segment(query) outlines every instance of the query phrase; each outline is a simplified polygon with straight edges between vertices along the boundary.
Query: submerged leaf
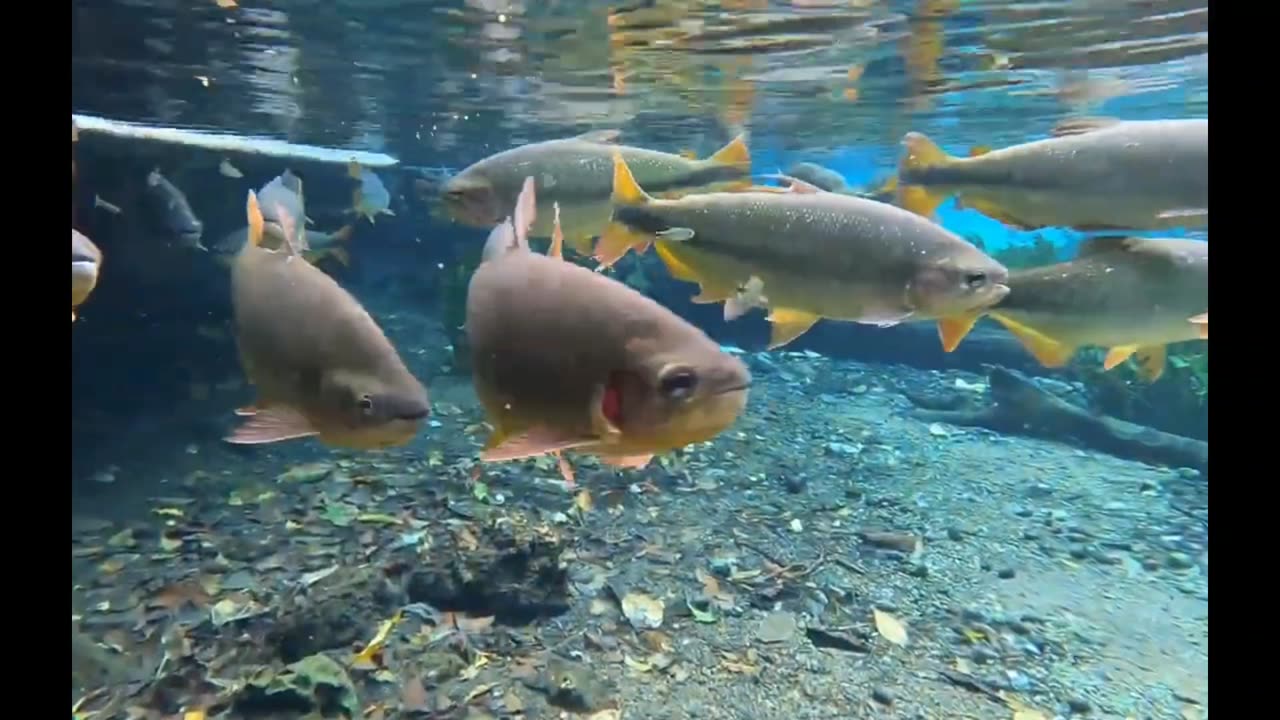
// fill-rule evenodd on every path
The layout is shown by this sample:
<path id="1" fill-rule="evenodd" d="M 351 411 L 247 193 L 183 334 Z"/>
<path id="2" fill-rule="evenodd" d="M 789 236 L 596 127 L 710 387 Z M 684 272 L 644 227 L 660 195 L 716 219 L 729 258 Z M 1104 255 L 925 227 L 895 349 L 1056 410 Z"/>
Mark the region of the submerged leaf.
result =
<path id="1" fill-rule="evenodd" d="M 877 609 L 873 609 L 873 614 L 875 625 L 879 633 L 887 640 L 895 645 L 904 646 L 908 641 L 908 634 L 905 625 L 895 616 Z"/>

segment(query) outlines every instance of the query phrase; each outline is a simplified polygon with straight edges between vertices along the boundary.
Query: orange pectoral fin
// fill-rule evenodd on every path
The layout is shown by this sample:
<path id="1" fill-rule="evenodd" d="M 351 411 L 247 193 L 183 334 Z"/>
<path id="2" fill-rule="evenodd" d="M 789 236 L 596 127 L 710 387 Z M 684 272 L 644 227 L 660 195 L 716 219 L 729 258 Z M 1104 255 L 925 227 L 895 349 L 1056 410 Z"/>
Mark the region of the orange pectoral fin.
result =
<path id="1" fill-rule="evenodd" d="M 540 426 L 519 434 L 508 437 L 482 452 L 480 458 L 484 462 L 497 462 L 529 458 L 595 443 L 596 438 L 577 436 L 568 436 L 550 428 Z"/>
<path id="2" fill-rule="evenodd" d="M 642 455 L 603 455 L 599 457 L 601 461 L 611 466 L 623 469 L 641 469 L 648 465 L 653 458 L 653 454 L 646 454 Z"/>

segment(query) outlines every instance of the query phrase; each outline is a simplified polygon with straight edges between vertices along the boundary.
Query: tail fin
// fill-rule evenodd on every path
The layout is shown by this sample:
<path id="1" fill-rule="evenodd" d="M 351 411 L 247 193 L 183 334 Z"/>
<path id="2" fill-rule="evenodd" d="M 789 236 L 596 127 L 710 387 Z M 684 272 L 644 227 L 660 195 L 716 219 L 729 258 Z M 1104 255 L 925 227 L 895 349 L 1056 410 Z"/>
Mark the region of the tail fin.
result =
<path id="1" fill-rule="evenodd" d="M 257 247 L 261 246 L 264 233 L 264 221 L 256 194 L 251 188 L 247 198 L 246 209 L 248 224 L 248 243 L 252 246 Z"/>
<path id="2" fill-rule="evenodd" d="M 750 152 L 746 143 L 746 133 L 739 133 L 734 139 L 708 158 L 707 162 L 720 165 L 739 167 L 745 171 L 749 172 L 751 164 Z"/>
<path id="3" fill-rule="evenodd" d="M 601 235 L 593 254 L 594 258 L 599 262 L 598 271 L 609 267 L 623 257 L 629 249 L 635 248 L 639 252 L 644 252 L 653 241 L 650 235 L 611 218 Z M 638 184 L 620 153 L 615 151 L 613 155 L 614 171 L 611 201 L 615 208 L 622 207 L 647 205 L 655 201 Z"/>
<path id="4" fill-rule="evenodd" d="M 896 202 L 901 207 L 924 217 L 932 219 L 938 206 L 946 199 L 945 195 L 934 193 L 924 187 L 910 184 L 910 177 L 933 168 L 944 167 L 954 160 L 923 133 L 909 132 L 902 138 L 905 152 L 899 164 L 897 175 L 899 182 L 896 192 Z"/>

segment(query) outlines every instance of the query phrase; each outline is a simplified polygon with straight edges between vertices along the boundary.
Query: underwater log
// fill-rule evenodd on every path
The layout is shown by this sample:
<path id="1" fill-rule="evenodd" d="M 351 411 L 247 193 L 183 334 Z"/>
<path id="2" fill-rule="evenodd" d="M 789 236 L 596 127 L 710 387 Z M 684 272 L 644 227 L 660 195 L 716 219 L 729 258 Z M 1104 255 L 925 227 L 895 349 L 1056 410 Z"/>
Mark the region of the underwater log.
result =
<path id="1" fill-rule="evenodd" d="M 1027 377 L 1016 371 L 995 367 L 989 372 L 989 385 L 992 405 L 978 410 L 954 410 L 916 409 L 912 415 L 924 422 L 938 422 L 961 426 L 981 427 L 1005 434 L 1017 434 L 1066 442 L 1122 458 L 1175 467 L 1188 467 L 1198 470 L 1207 478 L 1208 442 L 1181 436 L 1089 411 L 1058 397 L 1038 386 Z"/>

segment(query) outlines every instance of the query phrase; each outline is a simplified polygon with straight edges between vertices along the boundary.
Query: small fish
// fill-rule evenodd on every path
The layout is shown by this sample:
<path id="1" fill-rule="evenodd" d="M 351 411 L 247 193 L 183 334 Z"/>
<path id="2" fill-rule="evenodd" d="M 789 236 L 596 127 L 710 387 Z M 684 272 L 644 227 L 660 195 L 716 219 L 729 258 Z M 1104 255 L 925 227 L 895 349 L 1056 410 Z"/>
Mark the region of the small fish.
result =
<path id="1" fill-rule="evenodd" d="M 555 256 L 535 254 L 528 247 L 528 229 L 537 220 L 534 180 L 528 177 L 512 215 L 490 237 L 485 258 L 474 273 L 468 289 L 465 325 L 471 349 L 475 388 L 493 431 L 480 458 L 487 463 L 569 451 L 594 455 L 617 467 L 643 467 L 656 454 L 713 438 L 730 426 L 745 409 L 751 377 L 744 363 L 724 351 L 702 331 L 649 298 L 618 281 Z"/>
<path id="2" fill-rule="evenodd" d="M 103 257 L 101 251 L 89 238 L 73 228 L 72 237 L 72 321 L 76 320 L 76 310 L 88 297 L 96 287 Z"/>
<path id="3" fill-rule="evenodd" d="M 353 192 L 353 207 L 347 212 L 353 212 L 358 216 L 367 218 L 372 225 L 375 221 L 377 214 L 396 215 L 389 207 L 391 199 L 388 191 L 378 176 L 374 173 L 364 168 L 357 162 L 352 159 L 348 169 L 348 174 L 352 178 L 360 181 L 360 185 Z"/>
<path id="4" fill-rule="evenodd" d="M 306 216 L 302 180 L 287 168 L 283 173 L 265 184 L 258 192 L 259 202 L 266 226 L 268 248 L 277 249 L 272 243 L 280 239 L 285 239 L 299 252 L 309 249 L 309 239 L 305 232 Z M 290 232 L 284 233 L 283 228 L 287 225 L 291 228 Z"/>
<path id="5" fill-rule="evenodd" d="M 1088 345 L 1108 348 L 1103 369 L 1110 370 L 1132 355 L 1138 359 L 1140 374 L 1150 382 L 1159 378 L 1165 368 L 1166 344 L 1207 338 L 1208 270 L 1208 242 L 1185 239 L 1154 239 L 1110 236 L 1093 238 L 1082 243 L 1078 256 L 1070 261 L 1013 272 L 1009 278 L 1010 293 L 1002 302 L 984 312 L 1008 328 L 1044 367 L 1062 367 L 1080 347 Z M 946 351 L 953 350 L 981 314 L 956 319 L 959 327 Z"/>
<path id="6" fill-rule="evenodd" d="M 227 178 L 238 179 L 243 178 L 243 173 L 231 163 L 229 159 L 223 158 L 219 165 L 219 170 L 220 174 Z"/>
<path id="7" fill-rule="evenodd" d="M 330 447 L 373 449 L 404 445 L 413 439 L 429 410 L 427 391 L 408 369 L 377 323 L 352 295 L 310 263 L 300 262 L 288 242 L 275 251 L 263 247 L 265 222 L 255 192 L 249 191 L 247 205 L 248 239 L 238 255 L 231 271 L 232 307 L 243 370 L 258 394 L 254 405 L 235 411 L 246 420 L 225 441 L 236 444 L 263 444 L 313 436 Z"/>
<path id="8" fill-rule="evenodd" d="M 119 215 L 122 213 L 122 209 L 118 206 L 102 199 L 99 195 L 95 194 L 94 199 L 94 206 L 115 215 Z"/>
<path id="9" fill-rule="evenodd" d="M 522 145 L 482 159 L 448 180 L 444 187 L 444 206 L 456 222 L 476 227 L 493 227 L 516 202 L 525 176 L 537 178 L 540 221 L 530 231 L 534 238 L 551 237 L 551 205 L 558 204 L 562 211 L 562 229 L 573 250 L 584 255 L 591 253 L 591 243 L 608 221 L 611 210 L 609 202 L 613 152 L 621 152 L 641 182 L 664 197 L 703 190 L 738 188 L 750 186 L 751 158 L 743 136 L 738 136 L 710 157 L 699 161 L 674 154 L 617 144 L 618 130 L 598 130 L 574 137 Z"/>
<path id="10" fill-rule="evenodd" d="M 184 193 L 163 176 L 158 169 L 150 172 L 146 180 L 145 195 L 154 211 L 158 214 L 165 229 L 173 234 L 185 245 L 191 248 L 208 251 L 201 243 L 203 224 L 195 215 Z"/>
<path id="11" fill-rule="evenodd" d="M 353 235 L 354 225 L 349 224 L 331 233 L 314 230 L 305 230 L 305 248 L 300 254 L 309 262 L 316 265 L 324 258 L 333 258 L 345 266 L 350 266 L 350 255 L 345 246 Z M 229 268 L 234 262 L 236 257 L 247 241 L 250 228 L 244 227 L 231 232 L 214 244 L 212 251 L 218 263 Z M 264 237 L 262 243 L 263 248 L 275 250 L 282 248 L 285 241 L 283 228 L 274 223 L 264 221 Z"/>
<path id="12" fill-rule="evenodd" d="M 792 165 L 787 171 L 787 175 L 803 180 L 828 192 L 841 192 L 848 189 L 847 182 L 842 175 L 828 168 L 809 162 L 801 162 Z"/>
<path id="13" fill-rule="evenodd" d="M 956 195 L 958 203 L 1016 228 L 1068 227 L 1083 231 L 1140 230 L 1208 227 L 1208 119 L 1129 121 L 1100 118 L 1080 118 L 1058 124 L 1052 137 L 997 150 L 975 148 L 967 159 L 948 155 L 923 134 L 912 132 L 903 137 L 904 152 L 898 168 L 897 204 L 929 218 L 948 196 Z"/>
<path id="14" fill-rule="evenodd" d="M 623 157 L 615 157 L 614 216 L 602 235 L 595 256 L 606 268 L 633 247 L 642 253 L 651 243 L 675 279 L 698 283 L 702 288 L 694 303 L 724 302 L 739 296 L 740 289 L 751 282 L 756 303 L 767 296 L 771 329 L 770 348 L 782 347 L 807 331 L 821 318 L 887 326 L 906 321 L 938 321 L 941 334 L 947 332 L 949 317 L 995 304 L 1007 293 L 1005 267 L 953 233 L 917 215 L 888 204 L 795 184 L 788 191 L 708 193 L 667 200 L 652 199 L 636 182 Z"/>

